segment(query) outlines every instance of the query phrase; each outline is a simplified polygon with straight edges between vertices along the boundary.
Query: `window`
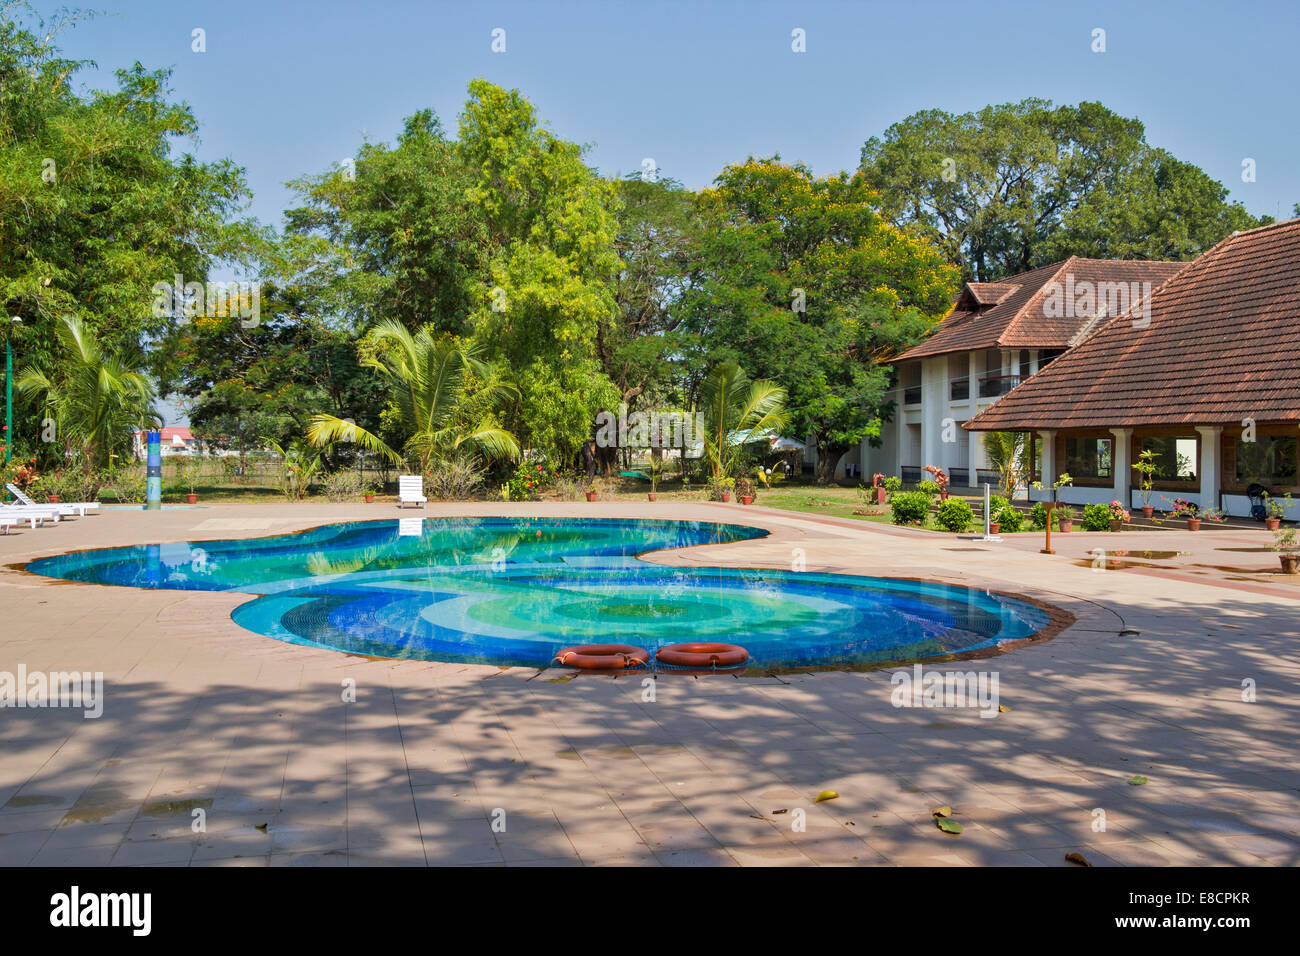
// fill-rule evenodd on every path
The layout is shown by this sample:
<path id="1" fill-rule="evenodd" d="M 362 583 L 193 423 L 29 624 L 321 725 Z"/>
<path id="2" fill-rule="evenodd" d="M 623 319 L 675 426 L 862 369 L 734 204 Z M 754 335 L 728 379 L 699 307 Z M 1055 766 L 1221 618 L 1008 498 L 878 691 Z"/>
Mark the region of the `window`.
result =
<path id="1" fill-rule="evenodd" d="M 1113 439 L 1105 438 L 1065 438 L 1065 452 L 1066 466 L 1063 470 L 1075 478 L 1083 478 L 1108 479 L 1112 477 Z"/>
<path id="2" fill-rule="evenodd" d="M 1239 485 L 1258 483 L 1266 486 L 1281 485 L 1295 485 L 1297 473 L 1297 449 L 1298 441 L 1296 436 L 1258 436 L 1255 442 L 1237 441 L 1236 475 Z"/>
<path id="3" fill-rule="evenodd" d="M 1195 436 L 1178 436 L 1174 437 L 1148 437 L 1142 439 L 1142 451 L 1153 451 L 1157 470 L 1153 476 L 1153 480 L 1169 482 L 1183 482 L 1196 481 L 1198 474 L 1199 456 L 1198 452 L 1199 442 Z"/>

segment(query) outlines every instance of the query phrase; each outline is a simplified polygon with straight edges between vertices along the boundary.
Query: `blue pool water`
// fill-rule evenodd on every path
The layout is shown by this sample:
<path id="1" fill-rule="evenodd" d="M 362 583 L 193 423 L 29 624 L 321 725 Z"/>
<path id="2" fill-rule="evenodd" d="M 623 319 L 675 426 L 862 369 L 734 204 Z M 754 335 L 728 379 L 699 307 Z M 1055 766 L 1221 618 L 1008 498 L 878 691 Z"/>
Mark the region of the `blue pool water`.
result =
<path id="1" fill-rule="evenodd" d="M 649 649 L 683 641 L 720 641 L 744 645 L 758 667 L 878 662 L 983 648 L 1033 635 L 1048 624 L 1045 611 L 1013 598 L 949 585 L 872 577 L 789 571 L 666 567 L 648 563 L 636 556 L 660 549 L 731 542 L 766 536 L 763 530 L 723 523 L 628 519 L 416 519 L 329 524 L 303 533 L 262 538 L 136 546 L 75 553 L 34 561 L 29 572 L 87 583 L 166 589 L 220 590 L 258 595 L 232 612 L 235 623 L 256 633 L 297 644 L 391 658 L 545 666 L 563 646 L 582 643 L 627 643 Z"/>

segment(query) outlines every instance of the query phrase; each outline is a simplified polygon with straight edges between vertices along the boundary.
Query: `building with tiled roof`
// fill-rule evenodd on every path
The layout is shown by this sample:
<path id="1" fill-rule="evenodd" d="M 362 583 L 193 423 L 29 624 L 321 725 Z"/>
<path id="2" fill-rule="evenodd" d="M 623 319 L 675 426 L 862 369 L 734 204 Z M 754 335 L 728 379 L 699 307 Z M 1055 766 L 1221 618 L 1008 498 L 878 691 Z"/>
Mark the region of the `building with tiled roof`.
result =
<path id="1" fill-rule="evenodd" d="M 1154 482 L 1153 507 L 1166 510 L 1174 497 L 1241 515 L 1250 514 L 1246 488 L 1257 483 L 1275 495 L 1300 494 L 1298 448 L 1300 436 L 1300 218 L 1236 234 L 1217 244 L 1155 291 L 1146 307 L 1108 319 L 1085 341 L 968 422 L 968 434 L 991 430 L 1032 432 L 1037 438 L 1038 469 L 1043 475 L 1069 472 L 1076 485 L 1061 498 L 1077 502 L 1117 499 L 1141 507 L 1140 476 L 1131 467 L 1145 449 L 1152 451 L 1161 469 Z"/>
<path id="2" fill-rule="evenodd" d="M 998 401 L 1006 393 L 1095 332 L 1109 317 L 1134 308 L 1189 263 L 1082 259 L 1072 258 L 996 282 L 967 282 L 949 314 L 928 339 L 902 354 L 894 363 L 898 373 L 897 409 L 893 421 L 884 423 L 878 448 L 865 441 L 861 449 L 862 473 L 900 474 L 907 482 L 921 480 L 923 466 L 936 465 L 947 471 L 954 487 L 973 486 L 981 480 L 997 480 L 988 470 L 980 437 L 959 427 Z"/>

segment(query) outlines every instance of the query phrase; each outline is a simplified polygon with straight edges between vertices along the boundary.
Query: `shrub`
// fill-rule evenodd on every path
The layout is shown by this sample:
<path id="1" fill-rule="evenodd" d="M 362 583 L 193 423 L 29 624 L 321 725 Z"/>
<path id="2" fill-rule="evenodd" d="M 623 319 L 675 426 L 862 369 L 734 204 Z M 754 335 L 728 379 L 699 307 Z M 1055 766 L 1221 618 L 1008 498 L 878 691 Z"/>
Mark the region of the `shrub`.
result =
<path id="1" fill-rule="evenodd" d="M 1109 525 L 1112 517 L 1111 510 L 1108 505 L 1097 503 L 1085 505 L 1083 511 L 1082 523 L 1086 531 L 1104 531 L 1109 530 Z"/>
<path id="2" fill-rule="evenodd" d="M 145 466 L 137 467 L 120 467 L 112 471 L 105 481 L 102 491 L 111 496 L 120 504 L 140 504 L 146 502 L 147 492 L 147 475 Z"/>
<path id="3" fill-rule="evenodd" d="M 999 511 L 994 511 L 995 519 L 1000 525 L 1000 532 L 1016 533 L 1022 530 L 1024 519 L 1023 515 L 1012 506 L 1008 504 Z"/>
<path id="4" fill-rule="evenodd" d="M 998 516 L 1002 510 L 1010 505 L 1007 499 L 997 495 L 991 495 L 989 499 L 989 513 L 992 517 L 992 520 L 998 520 Z"/>
<path id="5" fill-rule="evenodd" d="M 921 491 L 911 491 L 909 492 L 898 492 L 891 497 L 891 519 L 894 524 L 899 525 L 909 524 L 916 525 L 923 525 L 928 517 L 930 506 L 930 497 Z"/>
<path id="6" fill-rule="evenodd" d="M 448 460 L 434 463 L 425 478 L 425 491 L 427 496 L 434 500 L 445 501 L 470 499 L 478 492 L 483 483 L 484 471 L 475 459 L 465 456 L 459 456 Z"/>
<path id="7" fill-rule="evenodd" d="M 735 486 L 735 479 L 728 477 L 719 478 L 711 477 L 707 481 L 708 497 L 709 500 L 722 501 L 722 494 L 731 492 Z"/>
<path id="8" fill-rule="evenodd" d="M 357 472 L 349 470 L 340 470 L 325 476 L 323 480 L 323 487 L 325 495 L 330 501 L 341 502 L 354 499 L 363 493 L 364 482 L 361 475 Z"/>
<path id="9" fill-rule="evenodd" d="M 937 523 L 946 530 L 953 533 L 960 533 L 966 531 L 973 518 L 972 510 L 965 500 L 958 498 L 950 498 L 940 503 L 937 514 Z"/>
<path id="10" fill-rule="evenodd" d="M 902 479 L 898 476 L 889 476 L 883 479 L 883 486 L 887 493 L 894 494 L 902 489 Z"/>
<path id="11" fill-rule="evenodd" d="M 1035 530 L 1045 530 L 1047 523 L 1047 507 L 1041 502 L 1036 502 L 1029 511 L 1029 519 L 1031 527 Z"/>
<path id="12" fill-rule="evenodd" d="M 940 493 L 940 485 L 934 481 L 928 480 L 923 480 L 917 484 L 917 491 L 925 495 L 929 498 L 937 497 Z"/>

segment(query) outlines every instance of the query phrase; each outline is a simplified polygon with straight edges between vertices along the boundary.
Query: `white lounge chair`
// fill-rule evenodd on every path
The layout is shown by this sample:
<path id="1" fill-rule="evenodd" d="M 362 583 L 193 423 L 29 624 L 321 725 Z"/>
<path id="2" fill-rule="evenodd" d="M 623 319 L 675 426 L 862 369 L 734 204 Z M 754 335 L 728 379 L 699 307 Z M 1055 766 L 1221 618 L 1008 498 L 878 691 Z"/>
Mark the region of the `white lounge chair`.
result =
<path id="1" fill-rule="evenodd" d="M 405 507 L 408 503 L 417 505 L 423 508 L 428 499 L 423 495 L 422 482 L 422 475 L 400 475 L 399 480 L 399 508 Z"/>
<path id="2" fill-rule="evenodd" d="M 40 504 L 34 501 L 15 485 L 8 482 L 5 487 L 23 506 L 56 509 L 61 516 L 75 516 L 84 517 L 87 511 L 97 510 L 101 504 L 97 501 L 93 502 L 79 502 Z"/>
<path id="3" fill-rule="evenodd" d="M 22 519 L 15 516 L 0 516 L 0 528 L 3 528 L 3 534 L 9 534 L 9 528 L 14 524 L 22 520 Z"/>
<path id="4" fill-rule="evenodd" d="M 0 505 L 0 518 L 11 518 L 17 521 L 29 521 L 34 530 L 41 523 L 47 520 L 58 523 L 61 517 L 60 512 L 52 506 L 6 506 Z"/>

